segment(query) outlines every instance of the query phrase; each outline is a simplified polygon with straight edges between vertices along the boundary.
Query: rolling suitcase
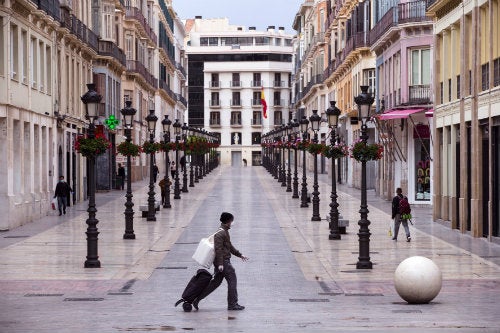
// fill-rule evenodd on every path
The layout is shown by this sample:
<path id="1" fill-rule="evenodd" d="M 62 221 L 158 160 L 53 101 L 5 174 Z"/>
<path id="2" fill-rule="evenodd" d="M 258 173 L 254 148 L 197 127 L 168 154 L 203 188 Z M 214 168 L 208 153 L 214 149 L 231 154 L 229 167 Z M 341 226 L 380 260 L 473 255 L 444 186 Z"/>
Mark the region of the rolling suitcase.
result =
<path id="1" fill-rule="evenodd" d="M 208 285 L 211 279 L 212 279 L 212 275 L 205 269 L 198 269 L 197 273 L 191 278 L 184 291 L 182 295 L 182 298 L 175 303 L 175 306 L 177 306 L 181 303 L 183 303 L 183 308 L 185 312 L 190 312 L 192 309 L 192 303 L 201 293 Z"/>

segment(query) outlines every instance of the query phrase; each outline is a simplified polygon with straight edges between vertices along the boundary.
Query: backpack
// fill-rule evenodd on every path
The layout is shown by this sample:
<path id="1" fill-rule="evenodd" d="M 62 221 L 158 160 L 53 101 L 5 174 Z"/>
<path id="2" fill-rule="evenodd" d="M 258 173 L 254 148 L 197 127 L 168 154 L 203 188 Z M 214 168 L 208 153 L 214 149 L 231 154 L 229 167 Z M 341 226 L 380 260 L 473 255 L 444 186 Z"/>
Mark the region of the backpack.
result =
<path id="1" fill-rule="evenodd" d="M 410 205 L 408 201 L 408 199 L 405 195 L 405 197 L 401 198 L 399 202 L 399 211 L 400 215 L 407 215 L 411 213 L 411 210 Z"/>

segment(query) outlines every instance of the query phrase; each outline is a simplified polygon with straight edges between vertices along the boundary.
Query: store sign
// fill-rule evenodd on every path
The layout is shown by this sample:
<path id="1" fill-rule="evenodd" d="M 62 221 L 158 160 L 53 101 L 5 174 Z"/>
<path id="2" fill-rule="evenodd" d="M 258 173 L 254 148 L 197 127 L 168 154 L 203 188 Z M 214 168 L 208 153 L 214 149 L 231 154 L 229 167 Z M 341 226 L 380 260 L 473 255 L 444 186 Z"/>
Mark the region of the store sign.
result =
<path id="1" fill-rule="evenodd" d="M 414 138 L 418 138 L 425 139 L 430 138 L 430 128 L 428 125 L 422 124 L 418 124 L 414 129 L 413 139 Z"/>

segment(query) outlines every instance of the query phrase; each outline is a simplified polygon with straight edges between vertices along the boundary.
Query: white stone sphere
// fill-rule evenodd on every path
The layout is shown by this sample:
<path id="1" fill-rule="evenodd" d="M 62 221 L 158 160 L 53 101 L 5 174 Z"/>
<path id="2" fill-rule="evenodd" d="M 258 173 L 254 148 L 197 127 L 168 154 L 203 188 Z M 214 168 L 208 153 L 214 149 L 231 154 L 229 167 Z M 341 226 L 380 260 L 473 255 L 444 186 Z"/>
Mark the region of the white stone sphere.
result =
<path id="1" fill-rule="evenodd" d="M 413 256 L 402 261 L 398 266 L 395 272 L 394 279 L 395 288 L 400 297 L 409 303 L 414 304 L 421 304 L 428 303 L 436 297 L 440 291 L 442 286 L 442 273 L 436 264 L 431 260 L 425 257 L 419 256 Z"/>

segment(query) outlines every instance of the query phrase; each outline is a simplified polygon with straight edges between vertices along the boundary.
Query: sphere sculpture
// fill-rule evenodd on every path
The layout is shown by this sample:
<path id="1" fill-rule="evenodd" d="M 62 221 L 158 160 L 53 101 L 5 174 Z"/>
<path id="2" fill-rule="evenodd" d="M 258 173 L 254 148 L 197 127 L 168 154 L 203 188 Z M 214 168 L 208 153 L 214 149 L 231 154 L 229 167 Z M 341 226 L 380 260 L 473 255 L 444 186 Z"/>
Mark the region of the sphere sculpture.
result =
<path id="1" fill-rule="evenodd" d="M 442 286 L 442 273 L 436 264 L 431 260 L 425 257 L 419 256 L 413 256 L 402 261 L 398 266 L 395 272 L 394 282 L 397 293 L 407 302 L 413 304 L 423 304 L 428 303 L 436 297 L 440 291 Z"/>

